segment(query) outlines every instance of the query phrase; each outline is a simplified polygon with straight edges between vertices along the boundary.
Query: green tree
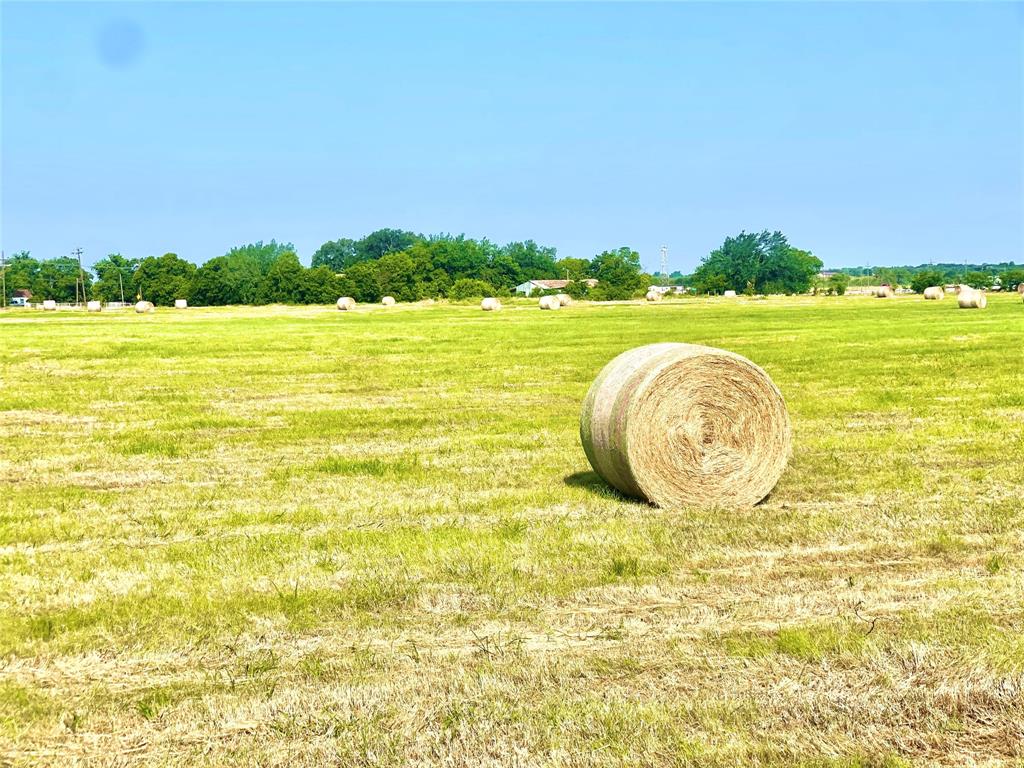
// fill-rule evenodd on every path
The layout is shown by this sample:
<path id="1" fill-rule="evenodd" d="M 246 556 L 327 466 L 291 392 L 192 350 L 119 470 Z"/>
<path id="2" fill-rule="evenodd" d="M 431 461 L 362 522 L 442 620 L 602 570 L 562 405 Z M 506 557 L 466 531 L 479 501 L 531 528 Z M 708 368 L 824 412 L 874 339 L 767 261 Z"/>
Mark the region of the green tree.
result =
<path id="1" fill-rule="evenodd" d="M 177 298 L 187 298 L 191 293 L 193 279 L 196 272 L 195 264 L 182 259 L 172 252 L 159 257 L 146 257 L 140 261 L 133 277 L 139 296 L 159 306 L 172 306 Z"/>
<path id="2" fill-rule="evenodd" d="M 134 274 L 139 265 L 139 260 L 127 258 L 118 253 L 113 253 L 95 263 L 93 269 L 97 276 L 97 280 L 93 286 L 92 297 L 108 302 L 131 302 L 136 295 L 137 290 L 134 279 Z"/>
<path id="3" fill-rule="evenodd" d="M 464 300 L 476 298 L 481 298 L 495 295 L 495 288 L 490 284 L 482 280 L 466 278 L 460 278 L 454 282 L 448 293 L 449 298 L 456 300 Z"/>
<path id="4" fill-rule="evenodd" d="M 321 265 L 304 271 L 302 278 L 301 303 L 306 304 L 333 304 L 340 296 L 345 295 L 342 289 L 342 281 L 329 266 Z"/>
<path id="5" fill-rule="evenodd" d="M 406 231 L 395 229 L 380 229 L 369 234 L 355 244 L 356 256 L 357 261 L 381 259 L 384 255 L 402 251 L 408 248 L 416 242 L 423 239 L 421 235 Z"/>
<path id="6" fill-rule="evenodd" d="M 347 238 L 342 238 L 337 240 L 324 243 L 313 255 L 311 264 L 313 268 L 324 266 L 328 267 L 335 273 L 340 273 L 359 260 L 355 241 Z"/>
<path id="7" fill-rule="evenodd" d="M 228 251 L 226 255 L 231 259 L 233 264 L 240 264 L 246 261 L 254 263 L 261 274 L 265 275 L 277 259 L 285 253 L 295 253 L 296 249 L 292 243 L 279 243 L 272 239 L 269 243 L 257 242 L 235 247 Z"/>
<path id="8" fill-rule="evenodd" d="M 7 261 L 4 274 L 8 295 L 17 290 L 30 290 L 34 295 L 42 292 L 39 286 L 39 278 L 41 265 L 38 260 L 30 256 L 30 252 L 26 251 L 15 252 Z"/>
<path id="9" fill-rule="evenodd" d="M 838 272 L 830 276 L 828 283 L 828 291 L 836 295 L 841 296 L 845 294 L 850 282 L 850 277 L 842 272 Z"/>
<path id="10" fill-rule="evenodd" d="M 751 285 L 755 293 L 803 293 L 808 291 L 815 276 L 822 268 L 822 261 L 809 252 L 791 247 L 782 233 L 765 231 L 758 233 L 741 232 L 738 236 L 727 238 L 722 246 L 709 254 L 694 273 L 693 282 L 699 293 L 714 293 L 730 289 L 744 293 Z"/>
<path id="11" fill-rule="evenodd" d="M 600 282 L 589 292 L 594 299 L 628 299 L 645 286 L 641 271 L 641 267 L 639 253 L 627 247 L 623 247 L 613 251 L 605 251 L 594 257 L 589 266 L 589 274 Z"/>
<path id="12" fill-rule="evenodd" d="M 80 269 L 77 259 L 69 257 L 60 257 L 53 259 L 44 260 L 40 262 L 33 292 L 35 298 L 52 299 L 59 302 L 73 302 L 77 297 L 81 299 L 81 288 L 75 289 L 79 284 Z M 85 281 L 86 297 L 91 283 L 91 275 L 88 271 L 82 270 L 82 275 Z"/>
<path id="13" fill-rule="evenodd" d="M 360 302 L 373 303 L 379 301 L 384 294 L 378 274 L 378 263 L 373 261 L 364 261 L 355 264 L 348 268 L 340 280 L 340 295 L 348 295 Z M 400 298 L 395 294 L 397 300 L 407 300 Z"/>
<path id="14" fill-rule="evenodd" d="M 987 289 L 991 287 L 993 282 L 992 276 L 980 271 L 976 270 L 965 272 L 962 278 L 962 283 L 966 284 L 977 289 Z"/>
<path id="15" fill-rule="evenodd" d="M 1001 286 L 1003 290 L 1008 291 L 1016 290 L 1018 286 L 1024 282 L 1024 268 L 1009 269 L 1001 273 L 999 277 Z"/>
<path id="16" fill-rule="evenodd" d="M 945 282 L 945 276 L 940 272 L 936 270 L 923 270 L 913 274 L 910 280 L 910 288 L 916 293 L 923 293 L 926 288 L 933 286 L 943 286 Z"/>
<path id="17" fill-rule="evenodd" d="M 532 239 L 522 242 L 515 242 L 507 244 L 501 249 L 501 253 L 508 256 L 519 266 L 522 278 L 519 282 L 531 279 L 558 279 L 559 275 L 555 264 L 556 248 L 539 246 Z"/>
<path id="18" fill-rule="evenodd" d="M 261 283 L 260 292 L 261 303 L 301 304 L 305 287 L 304 276 L 305 269 L 300 263 L 296 254 L 292 252 L 287 252 L 280 255 L 271 266 Z"/>
<path id="19" fill-rule="evenodd" d="M 234 258 L 226 255 L 210 259 L 198 269 L 193 277 L 189 301 L 197 305 L 206 306 L 218 306 L 256 303 L 261 276 L 257 262 L 243 258 Z"/>
<path id="20" fill-rule="evenodd" d="M 590 264 L 586 259 L 570 257 L 566 257 L 557 261 L 555 265 L 558 276 L 558 279 L 566 279 L 576 281 L 582 280 L 587 277 Z"/>

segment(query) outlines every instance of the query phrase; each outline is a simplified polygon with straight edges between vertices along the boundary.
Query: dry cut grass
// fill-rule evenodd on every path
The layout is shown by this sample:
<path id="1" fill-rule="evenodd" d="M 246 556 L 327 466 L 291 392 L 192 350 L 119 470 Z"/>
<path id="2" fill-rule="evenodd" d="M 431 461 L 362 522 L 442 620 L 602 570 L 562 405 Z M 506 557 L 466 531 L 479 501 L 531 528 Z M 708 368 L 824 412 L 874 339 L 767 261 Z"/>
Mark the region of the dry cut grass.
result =
<path id="1" fill-rule="evenodd" d="M 788 766 L 1019 765 L 1024 757 L 1024 489 L 1024 308 L 997 295 L 983 312 L 960 312 L 948 301 L 807 298 L 569 306 L 554 314 L 515 304 L 496 314 L 460 306 L 191 310 L 187 312 L 0 315 L 0 486 L 0 764 L 23 766 L 621 765 Z M 576 434 L 579 404 L 594 375 L 613 355 L 638 344 L 671 340 L 726 347 L 765 366 L 789 401 L 796 447 L 788 470 L 769 500 L 751 511 L 652 508 L 617 496 L 590 472 Z"/>

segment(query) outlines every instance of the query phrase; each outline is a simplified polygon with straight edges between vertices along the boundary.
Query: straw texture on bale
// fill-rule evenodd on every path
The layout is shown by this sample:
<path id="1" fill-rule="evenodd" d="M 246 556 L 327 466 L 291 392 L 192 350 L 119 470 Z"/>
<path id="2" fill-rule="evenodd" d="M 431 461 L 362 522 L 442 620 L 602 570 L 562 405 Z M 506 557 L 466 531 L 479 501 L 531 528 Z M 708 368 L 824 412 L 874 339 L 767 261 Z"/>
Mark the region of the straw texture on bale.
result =
<path id="1" fill-rule="evenodd" d="M 559 301 L 561 306 L 567 306 L 571 305 L 573 301 L 572 297 L 567 294 L 563 293 L 558 293 L 555 298 Z"/>
<path id="2" fill-rule="evenodd" d="M 539 301 L 539 307 L 543 310 L 556 310 L 560 308 L 561 304 L 555 295 L 547 295 L 541 297 Z"/>
<path id="3" fill-rule="evenodd" d="M 1017 287 L 1017 292 L 1021 294 L 1024 294 L 1024 282 L 1021 282 Z"/>
<path id="4" fill-rule="evenodd" d="M 891 287 L 887 286 L 881 286 L 875 290 L 875 296 L 879 298 L 888 298 L 893 296 L 893 291 Z"/>
<path id="5" fill-rule="evenodd" d="M 174 305 L 176 309 L 184 309 L 188 307 L 187 299 L 175 299 Z"/>
<path id="6" fill-rule="evenodd" d="M 923 295 L 925 300 L 942 300 L 945 294 L 942 287 L 934 286 L 925 288 Z"/>
<path id="7" fill-rule="evenodd" d="M 351 297 L 342 297 L 337 300 L 337 306 L 338 310 L 347 311 L 354 310 L 356 306 L 355 300 Z"/>
<path id="8" fill-rule="evenodd" d="M 735 290 L 728 290 L 724 291 L 724 297 L 733 298 L 737 297 L 737 294 Z"/>
<path id="9" fill-rule="evenodd" d="M 746 358 L 726 350 L 680 343 L 659 343 L 638 347 L 621 354 L 605 366 L 594 381 L 584 401 L 580 422 L 581 442 L 592 467 L 607 482 L 622 493 L 661 506 L 741 507 L 753 505 L 765 498 L 782 476 L 791 450 L 790 420 L 783 397 L 766 372 Z"/>
<path id="10" fill-rule="evenodd" d="M 491 297 L 485 297 L 481 303 L 481 309 L 484 311 L 496 311 L 501 309 L 501 303 L 497 298 Z"/>
<path id="11" fill-rule="evenodd" d="M 387 306 L 391 306 L 395 305 L 396 301 L 393 296 L 384 296 L 381 301 L 382 305 Z"/>
<path id="12" fill-rule="evenodd" d="M 135 308 L 135 313 L 150 313 L 155 311 L 154 305 L 151 302 L 142 300 L 136 303 Z"/>
<path id="13" fill-rule="evenodd" d="M 100 301 L 96 300 L 91 300 L 87 302 L 87 312 L 100 312 L 102 309 L 102 305 Z"/>
<path id="14" fill-rule="evenodd" d="M 648 302 L 656 302 L 662 300 L 662 294 L 657 291 L 648 291 L 645 298 Z"/>
<path id="15" fill-rule="evenodd" d="M 43 310 L 48 311 L 54 311 L 57 309 L 56 300 L 44 300 L 42 306 Z"/>
<path id="16" fill-rule="evenodd" d="M 984 309 L 987 305 L 986 293 L 964 286 L 958 296 L 958 304 L 959 308 L 971 308 Z"/>

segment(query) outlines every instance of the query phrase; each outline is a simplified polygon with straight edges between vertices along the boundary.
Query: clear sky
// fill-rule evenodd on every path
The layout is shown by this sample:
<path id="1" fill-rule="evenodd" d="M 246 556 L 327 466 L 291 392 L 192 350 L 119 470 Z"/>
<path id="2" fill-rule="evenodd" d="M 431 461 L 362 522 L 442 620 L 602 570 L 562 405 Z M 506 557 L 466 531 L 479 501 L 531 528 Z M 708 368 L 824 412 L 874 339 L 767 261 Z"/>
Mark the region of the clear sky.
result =
<path id="1" fill-rule="evenodd" d="M 37 257 L 63 256 L 80 245 L 89 264 L 111 251 L 139 257 L 171 251 L 199 263 L 245 241 L 294 241 L 305 264 L 321 242 L 389 226 L 429 233 L 451 232 L 503 242 L 531 238 L 567 256 L 589 257 L 606 248 L 632 245 L 655 270 L 660 244 L 670 247 L 669 268 L 689 271 L 728 235 L 744 230 L 777 229 L 833 266 L 1024 260 L 1024 5 L 1019 3 L 475 4 L 13 3 L 2 6 L 2 186 L 0 242 L 7 253 L 27 248 Z"/>

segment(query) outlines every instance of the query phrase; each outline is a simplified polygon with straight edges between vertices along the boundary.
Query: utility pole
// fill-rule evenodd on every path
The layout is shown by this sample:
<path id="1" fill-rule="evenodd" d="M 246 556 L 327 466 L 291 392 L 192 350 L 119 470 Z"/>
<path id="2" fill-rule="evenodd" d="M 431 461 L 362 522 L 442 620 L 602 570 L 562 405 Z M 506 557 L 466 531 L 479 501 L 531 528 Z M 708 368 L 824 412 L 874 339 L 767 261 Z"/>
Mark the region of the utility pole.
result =
<path id="1" fill-rule="evenodd" d="M 661 252 L 661 264 L 660 268 L 661 274 L 661 281 L 663 286 L 668 286 L 667 261 L 668 247 L 663 245 L 660 250 Z"/>
<path id="2" fill-rule="evenodd" d="M 71 254 L 77 257 L 79 270 L 78 281 L 76 281 L 76 304 L 80 303 L 78 298 L 79 294 L 78 288 L 80 282 L 81 283 L 82 297 L 83 301 L 86 298 L 85 293 L 84 276 L 81 259 L 82 253 L 81 247 L 77 247 Z"/>
<path id="3" fill-rule="evenodd" d="M 6 265 L 4 251 L 0 249 L 0 281 L 2 281 L 2 288 L 0 288 L 2 292 L 2 307 L 6 309 Z"/>
<path id="4" fill-rule="evenodd" d="M 122 274 L 121 268 L 122 267 L 118 266 L 119 285 L 120 289 L 121 303 L 123 306 L 125 302 L 124 297 Z"/>

